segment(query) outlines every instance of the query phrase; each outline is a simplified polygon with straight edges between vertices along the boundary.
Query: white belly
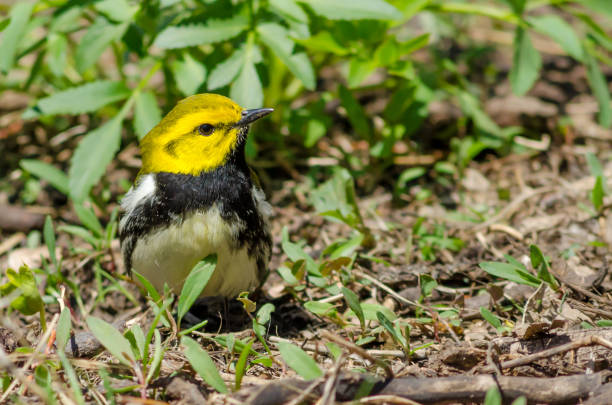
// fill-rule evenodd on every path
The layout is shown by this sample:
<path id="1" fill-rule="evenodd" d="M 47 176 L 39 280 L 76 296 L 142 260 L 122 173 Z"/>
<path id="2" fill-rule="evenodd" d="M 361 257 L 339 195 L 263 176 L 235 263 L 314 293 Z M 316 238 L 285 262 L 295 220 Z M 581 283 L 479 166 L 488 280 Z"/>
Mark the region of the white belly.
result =
<path id="1" fill-rule="evenodd" d="M 217 253 L 218 259 L 216 269 L 200 297 L 211 296 L 236 297 L 241 291 L 250 291 L 259 286 L 257 265 L 255 259 L 248 256 L 246 246 L 236 249 L 238 233 L 244 225 L 240 222 L 230 225 L 220 216 L 218 208 L 214 206 L 204 212 L 196 212 L 180 223 L 176 223 L 162 229 L 138 241 L 132 255 L 132 268 L 144 276 L 162 293 L 165 282 L 177 295 L 181 291 L 184 281 L 195 264 L 210 254 Z"/>

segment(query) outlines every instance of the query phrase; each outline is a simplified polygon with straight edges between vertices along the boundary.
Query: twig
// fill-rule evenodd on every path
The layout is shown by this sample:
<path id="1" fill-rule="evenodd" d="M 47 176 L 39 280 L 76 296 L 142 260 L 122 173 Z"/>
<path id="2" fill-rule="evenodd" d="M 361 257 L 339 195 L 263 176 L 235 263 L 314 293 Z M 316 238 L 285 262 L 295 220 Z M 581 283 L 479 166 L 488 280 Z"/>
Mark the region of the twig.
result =
<path id="1" fill-rule="evenodd" d="M 334 302 L 340 300 L 345 296 L 342 294 L 338 294 L 336 295 L 324 298 L 320 300 L 317 302 L 328 303 Z"/>
<path id="2" fill-rule="evenodd" d="M 400 295 L 392 289 L 386 285 L 375 278 L 359 270 L 353 269 L 352 273 L 359 277 L 365 278 L 366 279 L 385 291 L 391 295 L 398 300 L 406 304 L 418 307 L 426 308 L 423 305 L 411 300 L 405 298 Z"/>
<path id="3" fill-rule="evenodd" d="M 516 359 L 503 362 L 500 365 L 501 369 L 512 368 L 528 364 L 534 361 L 560 354 L 583 347 L 594 345 L 600 345 L 612 350 L 612 343 L 606 339 L 599 336 L 591 335 L 565 344 L 535 353 Z"/>
<path id="4" fill-rule="evenodd" d="M 400 358 L 402 359 L 407 358 L 405 352 L 401 350 L 388 350 L 370 349 L 366 352 L 372 356 L 390 356 Z M 326 346 L 321 346 L 314 344 L 307 343 L 300 346 L 303 350 L 328 355 L 329 351 Z M 284 342 L 295 343 L 295 341 L 278 337 L 279 336 L 269 336 L 268 339 L 271 342 L 275 344 L 280 342 Z"/>
<path id="5" fill-rule="evenodd" d="M 386 374 L 389 379 L 394 378 L 393 372 L 389 365 L 385 362 L 369 354 L 367 351 L 351 342 L 345 340 L 338 336 L 333 334 L 325 329 L 320 332 L 321 337 L 325 338 L 339 345 L 344 347 L 351 352 L 356 354 L 370 361 L 375 364 L 384 369 Z"/>
<path id="6" fill-rule="evenodd" d="M 470 229 L 474 232 L 480 231 L 487 228 L 491 225 L 497 223 L 510 216 L 521 207 L 524 202 L 529 199 L 537 195 L 548 192 L 552 191 L 556 188 L 552 187 L 540 187 L 542 188 L 528 190 L 522 193 L 516 198 L 502 209 L 499 213 L 490 218 L 486 221 L 482 223 L 476 225 Z"/>
<path id="7" fill-rule="evenodd" d="M 338 382 L 339 380 L 339 372 L 343 362 L 344 362 L 344 353 L 341 354 L 336 361 L 335 364 L 330 373 L 331 374 L 327 380 L 324 389 L 323 394 L 319 401 L 318 400 L 318 405 L 333 405 L 335 401 Z"/>
<path id="8" fill-rule="evenodd" d="M 490 341 L 488 345 L 486 356 L 487 363 L 489 368 L 493 369 L 498 377 L 502 375 L 500 364 L 498 356 L 498 348 L 494 341 Z M 494 357 L 493 353 L 494 348 L 496 350 Z"/>
<path id="9" fill-rule="evenodd" d="M 359 404 L 382 404 L 405 405 L 420 405 L 420 403 L 413 401 L 409 399 L 394 395 L 375 395 L 359 399 L 356 403 Z M 351 402 L 349 403 L 353 404 L 356 402 Z"/>

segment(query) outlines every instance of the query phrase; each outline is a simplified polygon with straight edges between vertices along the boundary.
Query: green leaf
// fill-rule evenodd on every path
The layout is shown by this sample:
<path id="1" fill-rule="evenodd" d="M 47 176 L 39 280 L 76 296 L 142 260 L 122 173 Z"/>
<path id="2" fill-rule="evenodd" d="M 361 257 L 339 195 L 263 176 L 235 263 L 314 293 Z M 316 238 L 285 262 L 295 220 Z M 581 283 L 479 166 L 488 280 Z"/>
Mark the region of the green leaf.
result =
<path id="1" fill-rule="evenodd" d="M 595 322 L 597 326 L 602 327 L 612 327 L 612 320 L 608 319 L 603 319 Z"/>
<path id="2" fill-rule="evenodd" d="M 300 6 L 293 0 L 270 0 L 270 10 L 275 13 L 284 16 L 286 16 L 296 21 L 304 23 L 308 23 L 308 16 Z"/>
<path id="3" fill-rule="evenodd" d="M 288 31 L 280 25 L 275 23 L 265 23 L 258 25 L 257 30 L 262 40 L 289 69 L 304 85 L 307 89 L 312 90 L 315 88 L 315 81 L 314 72 L 311 63 L 305 53 L 293 53 L 294 45 L 294 41 L 290 39 Z"/>
<path id="4" fill-rule="evenodd" d="M 595 154 L 591 152 L 587 152 L 585 156 L 589 169 L 590 174 L 595 177 L 604 175 L 603 168 L 600 161 L 599 160 Z"/>
<path id="5" fill-rule="evenodd" d="M 100 240 L 92 235 L 91 232 L 80 226 L 65 225 L 58 227 L 58 231 L 63 232 L 69 233 L 82 239 L 91 244 L 92 246 L 97 247 L 99 244 Z"/>
<path id="6" fill-rule="evenodd" d="M 377 312 L 376 315 L 379 322 L 387 331 L 396 342 L 405 350 L 409 349 L 408 343 L 403 335 L 397 330 L 389 319 L 381 312 Z"/>
<path id="7" fill-rule="evenodd" d="M 350 257 L 355 251 L 355 250 L 361 246 L 365 238 L 364 234 L 358 233 L 350 239 L 345 241 L 337 240 L 338 243 L 333 246 L 333 250 L 329 252 L 329 258 L 333 261 L 326 263 L 326 268 L 329 268 L 328 265 L 335 266 L 346 266 L 351 263 Z"/>
<path id="8" fill-rule="evenodd" d="M 295 39 L 295 41 L 306 48 L 316 52 L 331 53 L 340 56 L 346 55 L 350 53 L 347 47 L 341 45 L 332 35 L 328 30 L 324 30 L 311 37 L 303 39 Z"/>
<path id="9" fill-rule="evenodd" d="M 16 289 L 20 290 L 21 294 L 11 302 L 10 306 L 25 315 L 32 315 L 38 312 L 44 311 L 44 304 L 36 283 L 35 275 L 28 266 L 24 265 L 19 268 L 19 273 L 10 268 L 6 270 L 6 275 L 8 279 L 8 283 L 2 286 L 2 297 L 7 295 Z"/>
<path id="10" fill-rule="evenodd" d="M 528 18 L 528 22 L 533 25 L 535 30 L 550 37 L 560 45 L 567 54 L 580 61 L 584 62 L 584 52 L 580 40 L 571 25 L 560 17 L 555 15 L 544 15 L 544 16 Z"/>
<path id="11" fill-rule="evenodd" d="M 47 41 L 47 65 L 52 73 L 57 77 L 61 77 L 63 74 L 66 66 L 67 56 L 67 51 L 68 43 L 65 35 L 52 32 L 48 34 Z"/>
<path id="12" fill-rule="evenodd" d="M 106 105 L 126 98 L 130 95 L 130 91 L 123 82 L 97 81 L 55 93 L 47 97 L 40 99 L 33 108 L 37 112 L 44 115 L 69 114 L 75 115 L 83 113 L 96 111 Z"/>
<path id="13" fill-rule="evenodd" d="M 300 0 L 300 2 L 307 5 L 317 14 L 323 17 L 334 20 L 353 20 L 366 19 L 395 20 L 399 19 L 403 16 L 396 8 L 385 1 L 379 0 Z"/>
<path id="14" fill-rule="evenodd" d="M 256 318 L 257 322 L 262 325 L 266 325 L 270 320 L 271 319 L 271 315 L 275 310 L 275 306 L 271 303 L 266 303 L 257 311 Z"/>
<path id="15" fill-rule="evenodd" d="M 47 404 L 56 405 L 55 394 L 52 387 L 52 381 L 51 374 L 48 369 L 46 364 L 41 364 L 36 367 L 34 373 L 35 380 L 36 385 L 43 389 L 46 394 L 45 400 Z"/>
<path id="16" fill-rule="evenodd" d="M 361 307 L 363 311 L 365 319 L 368 321 L 377 321 L 378 319 L 377 313 L 380 312 L 388 319 L 392 321 L 396 320 L 398 318 L 396 314 L 392 311 L 384 306 L 376 303 L 372 303 L 362 302 Z M 350 310 L 346 315 L 352 315 Z"/>
<path id="17" fill-rule="evenodd" d="M 178 88 L 186 97 L 196 93 L 197 91 L 206 79 L 207 70 L 205 66 L 193 58 L 189 53 L 185 53 L 182 61 L 178 60 L 173 61 L 170 66 L 173 73 L 175 82 Z"/>
<path id="18" fill-rule="evenodd" d="M 347 83 L 349 88 L 356 88 L 377 69 L 377 61 L 373 59 L 368 59 L 364 60 L 356 57 L 350 59 L 349 65 L 349 69 L 347 77 Z"/>
<path id="19" fill-rule="evenodd" d="M 527 31 L 521 27 L 517 27 L 515 32 L 513 64 L 509 77 L 512 89 L 515 94 L 520 96 L 526 93 L 532 86 L 538 77 L 542 62 L 540 53 L 533 47 L 531 40 Z"/>
<path id="20" fill-rule="evenodd" d="M 523 13 L 525 8 L 526 2 L 528 0 L 502 0 L 510 6 L 515 14 L 519 15 Z"/>
<path id="21" fill-rule="evenodd" d="M 431 33 L 425 33 L 412 38 L 404 42 L 399 42 L 400 53 L 403 55 L 414 52 L 417 50 L 422 48 L 429 44 Z"/>
<path id="22" fill-rule="evenodd" d="M 233 53 L 228 59 L 216 65 L 214 69 L 211 72 L 208 79 L 207 86 L 208 90 L 213 90 L 227 85 L 238 75 L 243 65 L 245 53 L 245 50 L 241 48 Z"/>
<path id="23" fill-rule="evenodd" d="M 341 85 L 339 88 L 339 97 L 343 107 L 345 108 L 349 120 L 357 133 L 364 137 L 369 138 L 371 135 L 371 129 L 370 124 L 362 107 L 355 98 L 352 93 L 345 86 Z"/>
<path id="24" fill-rule="evenodd" d="M 128 23 L 117 24 L 112 24 L 102 17 L 98 17 L 88 29 L 84 36 L 80 40 L 75 53 L 75 62 L 77 70 L 81 74 L 96 63 L 101 55 L 110 43 L 122 37 L 128 27 Z"/>
<path id="25" fill-rule="evenodd" d="M 62 11 L 56 10 L 49 24 L 49 31 L 59 33 L 69 33 L 81 29 L 83 8 L 78 6 L 72 6 L 70 7 L 61 7 Z M 73 3 L 72 5 L 77 5 Z"/>
<path id="26" fill-rule="evenodd" d="M 144 360 L 145 350 L 145 337 L 142 329 L 139 324 L 135 324 L 126 332 L 125 336 L 130 343 L 133 351 L 137 360 Z"/>
<path id="27" fill-rule="evenodd" d="M 281 245 L 284 253 L 288 256 L 291 261 L 296 262 L 300 260 L 308 261 L 308 259 L 313 260 L 298 244 L 291 242 L 289 237 L 288 228 L 284 226 L 281 233 L 282 235 Z"/>
<path id="28" fill-rule="evenodd" d="M 11 18 L 7 18 L 1 21 L 0 22 L 0 32 L 1 32 L 10 24 Z"/>
<path id="29" fill-rule="evenodd" d="M 525 396 L 521 396 L 519 397 L 513 401 L 511 405 L 527 405 L 527 400 Z"/>
<path id="30" fill-rule="evenodd" d="M 278 343 L 278 348 L 285 363 L 299 375 L 306 380 L 312 380 L 323 376 L 323 372 L 319 367 L 313 358 L 312 358 L 300 348 L 288 342 L 282 341 Z"/>
<path id="31" fill-rule="evenodd" d="M 254 64 L 249 58 L 245 58 L 245 63 L 239 75 L 230 88 L 230 98 L 231 98 L 244 108 L 260 108 L 263 104 L 263 90 L 262 85 Z"/>
<path id="32" fill-rule="evenodd" d="M 485 307 L 480 307 L 480 312 L 483 318 L 484 319 L 497 329 L 500 329 L 502 326 L 501 320 Z"/>
<path id="33" fill-rule="evenodd" d="M 503 278 L 507 280 L 515 282 L 519 284 L 524 284 L 536 287 L 542 284 L 540 280 L 528 273 L 512 264 L 499 262 L 483 262 L 478 265 L 486 272 L 497 277 Z"/>
<path id="34" fill-rule="evenodd" d="M 90 316 L 85 319 L 89 329 L 102 345 L 118 360 L 122 363 L 130 367 L 134 361 L 131 346 L 128 340 L 112 325 L 101 319 Z"/>
<path id="35" fill-rule="evenodd" d="M 118 22 L 123 22 L 131 20 L 135 14 L 138 10 L 138 6 L 131 5 L 127 0 L 102 0 L 94 3 L 94 8 L 99 12 L 103 14 L 111 20 Z"/>
<path id="36" fill-rule="evenodd" d="M 49 164 L 38 160 L 30 159 L 22 159 L 20 162 L 20 166 L 26 171 L 41 179 L 46 181 L 62 193 L 67 195 L 69 192 L 69 183 L 68 178 L 64 172 Z"/>
<path id="37" fill-rule="evenodd" d="M 76 213 L 79 219 L 84 226 L 93 233 L 96 237 L 101 238 L 104 232 L 103 228 L 95 214 L 91 208 L 87 208 L 81 204 L 75 204 L 74 207 Z"/>
<path id="38" fill-rule="evenodd" d="M 107 165 L 111 162 L 120 145 L 122 119 L 122 115 L 117 115 L 103 125 L 95 129 L 89 133 L 81 140 L 72 157 L 69 173 L 69 178 L 70 196 L 76 203 L 80 203 L 87 198 L 90 190 L 100 179 L 104 173 Z"/>
<path id="39" fill-rule="evenodd" d="M 609 51 L 612 51 L 612 38 L 608 34 L 600 25 L 595 22 L 591 16 L 585 13 L 574 11 L 573 14 L 583 22 L 590 29 L 589 33 L 592 38 L 595 42 L 603 47 Z"/>
<path id="40" fill-rule="evenodd" d="M 433 292 L 434 288 L 438 285 L 435 279 L 430 276 L 431 275 L 425 274 L 420 274 L 419 277 L 421 293 L 424 297 L 428 297 Z"/>
<path id="41" fill-rule="evenodd" d="M 319 186 L 310 193 L 310 202 L 315 206 L 315 210 L 321 215 L 343 222 L 354 228 L 360 228 L 360 231 L 368 231 L 363 224 L 358 205 L 356 201 L 353 177 L 348 170 L 342 168 L 338 168 L 334 170 L 332 178 Z"/>
<path id="42" fill-rule="evenodd" d="M 56 346 L 58 349 L 63 351 L 70 337 L 71 323 L 71 317 L 70 310 L 65 306 L 59 317 L 56 329 Z"/>
<path id="43" fill-rule="evenodd" d="M 197 342 L 190 338 L 185 336 L 181 338 L 181 343 L 185 348 L 184 354 L 195 371 L 201 376 L 203 380 L 219 392 L 222 393 L 227 393 L 227 388 L 216 367 L 209 355 L 200 346 Z"/>
<path id="44" fill-rule="evenodd" d="M 137 279 L 139 284 L 141 284 L 148 293 L 152 300 L 156 303 L 160 301 L 161 297 L 155 288 L 144 276 L 139 273 L 135 271 L 132 271 L 133 276 Z"/>
<path id="45" fill-rule="evenodd" d="M 85 402 L 81 388 L 80 382 L 71 364 L 63 350 L 58 350 L 57 354 L 60 360 L 61 365 L 64 370 L 64 374 L 69 382 L 72 392 L 77 404 L 81 405 L 85 405 Z"/>
<path id="46" fill-rule="evenodd" d="M 590 198 L 596 211 L 600 211 L 600 210 L 603 205 L 604 192 L 603 185 L 603 176 L 597 176 L 595 184 L 590 194 Z"/>
<path id="47" fill-rule="evenodd" d="M 216 43 L 230 39 L 236 36 L 245 30 L 248 26 L 248 21 L 243 15 L 238 15 L 229 19 L 219 20 L 210 20 L 205 24 L 197 24 L 182 26 L 171 26 L 164 29 L 155 39 L 154 45 L 163 49 L 172 49 Z"/>
<path id="48" fill-rule="evenodd" d="M 253 346 L 254 341 L 252 338 L 242 350 L 239 358 L 236 364 L 235 369 L 235 391 L 238 391 L 240 389 L 242 378 L 246 370 L 246 363 L 251 350 L 252 344 Z"/>
<path id="49" fill-rule="evenodd" d="M 179 296 L 177 314 L 179 326 L 183 317 L 188 311 L 204 289 L 210 278 L 214 272 L 217 264 L 217 258 L 216 254 L 212 254 L 196 264 L 187 277 L 185 281 L 181 292 Z"/>
<path id="50" fill-rule="evenodd" d="M 458 100 L 461 108 L 464 112 L 467 115 L 472 119 L 478 128 L 483 131 L 500 137 L 502 136 L 502 132 L 498 125 L 487 115 L 481 107 L 479 100 L 472 94 L 466 91 L 460 91 L 458 94 Z M 480 145 L 484 149 L 485 145 L 481 142 L 477 142 L 476 145 Z"/>
<path id="51" fill-rule="evenodd" d="M 612 124 L 612 115 L 611 98 L 607 81 L 600 69 L 597 61 L 594 55 L 593 56 L 589 47 L 585 53 L 587 72 L 587 77 L 591 88 L 599 106 L 598 120 L 600 125 L 608 129 Z"/>
<path id="52" fill-rule="evenodd" d="M 555 279 L 550 272 L 550 266 L 548 262 L 541 251 L 538 246 L 534 245 L 530 245 L 530 257 L 532 265 L 535 269 L 539 269 L 538 270 L 537 278 L 541 280 L 547 282 L 553 289 L 557 289 L 558 285 Z"/>
<path id="53" fill-rule="evenodd" d="M 43 234 L 45 243 L 47 247 L 51 261 L 57 270 L 56 244 L 55 234 L 53 225 L 51 217 L 48 214 L 45 219 L 43 230 Z"/>
<path id="54" fill-rule="evenodd" d="M 147 374 L 146 381 L 149 382 L 153 377 L 157 375 L 161 366 L 162 358 L 163 360 L 163 355 L 165 351 L 162 346 L 162 338 L 159 331 L 156 327 L 154 330 L 155 341 L 154 342 L 154 347 L 153 358 L 149 366 L 149 370 Z"/>
<path id="55" fill-rule="evenodd" d="M 133 122 L 134 130 L 137 135 L 139 140 L 143 138 L 151 129 L 161 121 L 161 111 L 158 106 L 153 92 L 148 91 L 148 92 L 139 93 L 135 99 L 134 110 L 134 120 Z"/>
<path id="56" fill-rule="evenodd" d="M 33 2 L 25 1 L 19 1 L 14 4 L 9 14 L 9 21 L 8 25 L 4 30 L 2 36 L 2 40 L 0 44 L 0 72 L 5 73 L 9 71 L 13 67 L 19 44 L 23 39 L 34 4 Z"/>
<path id="57" fill-rule="evenodd" d="M 338 90 L 338 94 L 343 107 L 346 109 L 346 113 L 351 124 L 357 133 L 362 136 L 368 138 L 372 135 L 370 124 L 367 119 L 366 115 L 361 106 L 354 97 L 352 92 L 345 87 L 341 85 Z"/>
<path id="58" fill-rule="evenodd" d="M 487 391 L 485 396 L 484 405 L 502 405 L 502 399 L 499 390 L 495 384 L 493 384 Z"/>
<path id="59" fill-rule="evenodd" d="M 341 290 L 344 297 L 351 310 L 355 313 L 360 323 L 362 329 L 365 330 L 365 316 L 358 297 L 354 292 L 350 290 L 345 287 L 342 287 Z"/>
<path id="60" fill-rule="evenodd" d="M 314 301 L 308 301 L 303 304 L 305 309 L 306 309 L 314 314 L 321 316 L 334 316 L 337 311 L 334 305 L 330 303 L 326 302 Z"/>
<path id="61" fill-rule="evenodd" d="M 307 23 L 308 21 L 308 16 L 300 6 L 293 0 L 269 0 L 269 5 L 271 10 L 275 13 L 290 17 L 296 21 Z"/>
<path id="62" fill-rule="evenodd" d="M 396 185 L 398 191 L 405 188 L 407 183 L 421 177 L 426 174 L 426 169 L 423 167 L 414 167 L 404 170 L 400 175 L 397 180 Z"/>
<path id="63" fill-rule="evenodd" d="M 608 16 L 612 16 L 612 3 L 608 0 L 583 0 L 579 3 L 582 5 L 590 8 L 595 11 L 599 13 L 604 13 L 608 15 Z"/>

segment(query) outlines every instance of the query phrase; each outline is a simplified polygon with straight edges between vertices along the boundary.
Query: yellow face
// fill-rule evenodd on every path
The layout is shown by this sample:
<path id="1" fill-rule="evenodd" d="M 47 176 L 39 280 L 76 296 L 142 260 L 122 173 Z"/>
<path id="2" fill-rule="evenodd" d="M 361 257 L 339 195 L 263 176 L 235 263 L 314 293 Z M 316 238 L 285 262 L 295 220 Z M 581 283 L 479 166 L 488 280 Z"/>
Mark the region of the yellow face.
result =
<path id="1" fill-rule="evenodd" d="M 197 94 L 189 97 L 181 101 L 141 140 L 142 168 L 139 175 L 158 172 L 166 172 L 198 175 L 203 172 L 212 170 L 224 164 L 232 151 L 238 143 L 241 128 L 237 124 L 242 118 L 242 108 L 227 97 L 214 94 Z"/>

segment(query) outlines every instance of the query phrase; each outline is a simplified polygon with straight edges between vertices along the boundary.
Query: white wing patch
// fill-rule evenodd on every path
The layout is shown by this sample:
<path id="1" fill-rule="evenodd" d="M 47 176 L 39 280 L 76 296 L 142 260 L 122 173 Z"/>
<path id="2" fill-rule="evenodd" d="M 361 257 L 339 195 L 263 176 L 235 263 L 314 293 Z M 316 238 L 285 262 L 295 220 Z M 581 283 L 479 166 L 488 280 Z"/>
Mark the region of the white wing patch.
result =
<path id="1" fill-rule="evenodd" d="M 147 174 L 140 180 L 136 186 L 132 186 L 121 202 L 121 207 L 125 214 L 120 222 L 119 230 L 123 229 L 125 223 L 135 208 L 154 196 L 155 195 L 156 187 L 155 179 L 153 174 Z"/>
<path id="2" fill-rule="evenodd" d="M 267 223 L 268 219 L 272 216 L 273 212 L 272 206 L 270 204 L 266 199 L 264 192 L 259 188 L 253 185 L 252 189 L 252 193 L 259 212 L 261 213 L 263 217 L 265 222 Z"/>

